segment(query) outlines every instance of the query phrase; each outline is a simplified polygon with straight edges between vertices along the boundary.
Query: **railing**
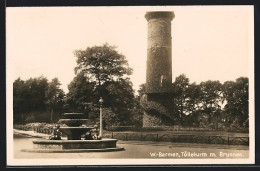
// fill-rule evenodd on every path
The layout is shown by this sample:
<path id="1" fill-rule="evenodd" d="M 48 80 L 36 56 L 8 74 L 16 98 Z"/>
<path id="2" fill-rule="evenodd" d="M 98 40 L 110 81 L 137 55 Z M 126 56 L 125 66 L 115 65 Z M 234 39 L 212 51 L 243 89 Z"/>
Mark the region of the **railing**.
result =
<path id="1" fill-rule="evenodd" d="M 52 134 L 53 130 L 54 129 L 48 128 L 34 128 L 34 131 L 38 133 L 51 134 Z"/>
<path id="2" fill-rule="evenodd" d="M 173 142 L 194 143 L 216 144 L 217 144 L 238 145 L 249 145 L 249 137 L 244 137 L 224 136 L 204 135 L 184 134 L 177 135 L 168 133 L 167 134 L 159 133 L 146 133 L 114 132 L 103 132 L 103 137 L 108 138 L 113 138 L 125 141 L 129 141 L 133 140 L 140 141 L 147 141 L 168 142 Z M 52 128 L 43 128 L 39 127 L 37 128 L 33 128 L 33 132 L 34 131 L 38 133 L 51 134 L 53 130 Z M 29 130 L 25 127 L 19 129 L 25 130 Z"/>
<path id="3" fill-rule="evenodd" d="M 224 136 L 204 135 L 198 135 L 186 134 L 176 135 L 168 133 L 169 134 L 157 133 L 135 133 L 115 132 L 105 132 L 104 131 L 103 136 L 107 138 L 113 138 L 125 141 L 133 140 L 140 141 L 147 141 L 168 142 L 174 142 L 193 143 L 197 143 L 214 144 L 218 144 L 237 145 L 249 145 L 249 137 L 242 137 Z"/>
<path id="4" fill-rule="evenodd" d="M 203 132 L 207 131 L 211 132 L 226 131 L 231 132 L 235 132 L 239 129 L 235 129 L 229 128 L 230 129 L 224 128 L 226 129 L 217 128 L 219 129 L 213 128 L 205 127 L 184 127 L 166 126 L 156 126 L 150 127 L 132 126 L 111 126 L 106 128 L 107 131 L 115 131 L 113 132 L 122 131 L 135 131 L 139 132 L 160 131 L 175 131 L 179 132 L 184 131 L 190 131 Z M 249 132 L 248 128 L 241 128 L 240 132 L 247 133 Z"/>

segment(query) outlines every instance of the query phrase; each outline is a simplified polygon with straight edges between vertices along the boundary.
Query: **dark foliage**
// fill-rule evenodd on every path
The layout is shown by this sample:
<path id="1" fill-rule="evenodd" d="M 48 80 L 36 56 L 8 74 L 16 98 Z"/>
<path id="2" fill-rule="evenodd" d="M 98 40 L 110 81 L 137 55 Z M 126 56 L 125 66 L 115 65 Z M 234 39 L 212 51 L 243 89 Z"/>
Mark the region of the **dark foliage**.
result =
<path id="1" fill-rule="evenodd" d="M 13 82 L 13 113 L 14 123 L 39 122 L 39 121 L 44 122 L 49 122 L 53 121 L 55 117 L 54 113 L 58 114 L 62 111 L 64 92 L 59 88 L 60 84 L 57 78 L 53 79 L 49 84 L 48 80 L 42 76 L 37 78 L 31 78 L 25 81 L 19 78 Z"/>

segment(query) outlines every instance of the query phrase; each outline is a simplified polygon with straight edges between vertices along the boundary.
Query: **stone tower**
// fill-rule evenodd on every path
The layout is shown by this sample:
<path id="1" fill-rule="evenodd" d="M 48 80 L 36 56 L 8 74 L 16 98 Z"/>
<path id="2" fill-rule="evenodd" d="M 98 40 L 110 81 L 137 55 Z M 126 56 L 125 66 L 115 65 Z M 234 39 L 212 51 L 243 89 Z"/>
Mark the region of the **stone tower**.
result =
<path id="1" fill-rule="evenodd" d="M 174 17 L 174 13 L 166 11 L 157 11 L 153 12 L 147 12 L 145 17 L 148 22 L 148 42 L 147 53 L 146 86 L 146 93 L 141 102 L 145 110 L 143 121 L 143 127 L 151 126 L 172 125 L 173 121 L 172 114 L 172 97 L 171 93 L 172 77 L 172 47 L 171 26 L 171 22 Z"/>

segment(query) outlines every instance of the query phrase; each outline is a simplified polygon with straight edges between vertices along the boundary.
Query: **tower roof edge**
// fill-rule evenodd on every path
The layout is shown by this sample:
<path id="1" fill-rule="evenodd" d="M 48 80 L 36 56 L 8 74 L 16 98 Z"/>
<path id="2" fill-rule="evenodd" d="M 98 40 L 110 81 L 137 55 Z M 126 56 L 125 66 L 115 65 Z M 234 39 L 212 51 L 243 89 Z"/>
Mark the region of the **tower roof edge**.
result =
<path id="1" fill-rule="evenodd" d="M 157 18 L 167 18 L 171 20 L 175 17 L 174 12 L 172 11 L 148 11 L 147 13 L 146 11 L 145 17 L 148 22 L 150 19 Z"/>

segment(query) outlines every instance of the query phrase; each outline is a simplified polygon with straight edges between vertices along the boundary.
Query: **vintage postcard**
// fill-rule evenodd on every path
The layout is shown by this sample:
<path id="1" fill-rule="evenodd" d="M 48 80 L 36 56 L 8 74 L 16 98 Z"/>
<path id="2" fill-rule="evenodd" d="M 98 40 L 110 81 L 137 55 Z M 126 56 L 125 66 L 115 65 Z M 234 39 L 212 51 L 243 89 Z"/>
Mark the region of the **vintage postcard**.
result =
<path id="1" fill-rule="evenodd" d="M 247 5 L 211 6 L 155 6 L 79 7 L 6 7 L 6 23 L 7 115 L 7 166 L 88 165 L 154 165 L 205 164 L 255 164 L 254 57 L 254 6 Z"/>

